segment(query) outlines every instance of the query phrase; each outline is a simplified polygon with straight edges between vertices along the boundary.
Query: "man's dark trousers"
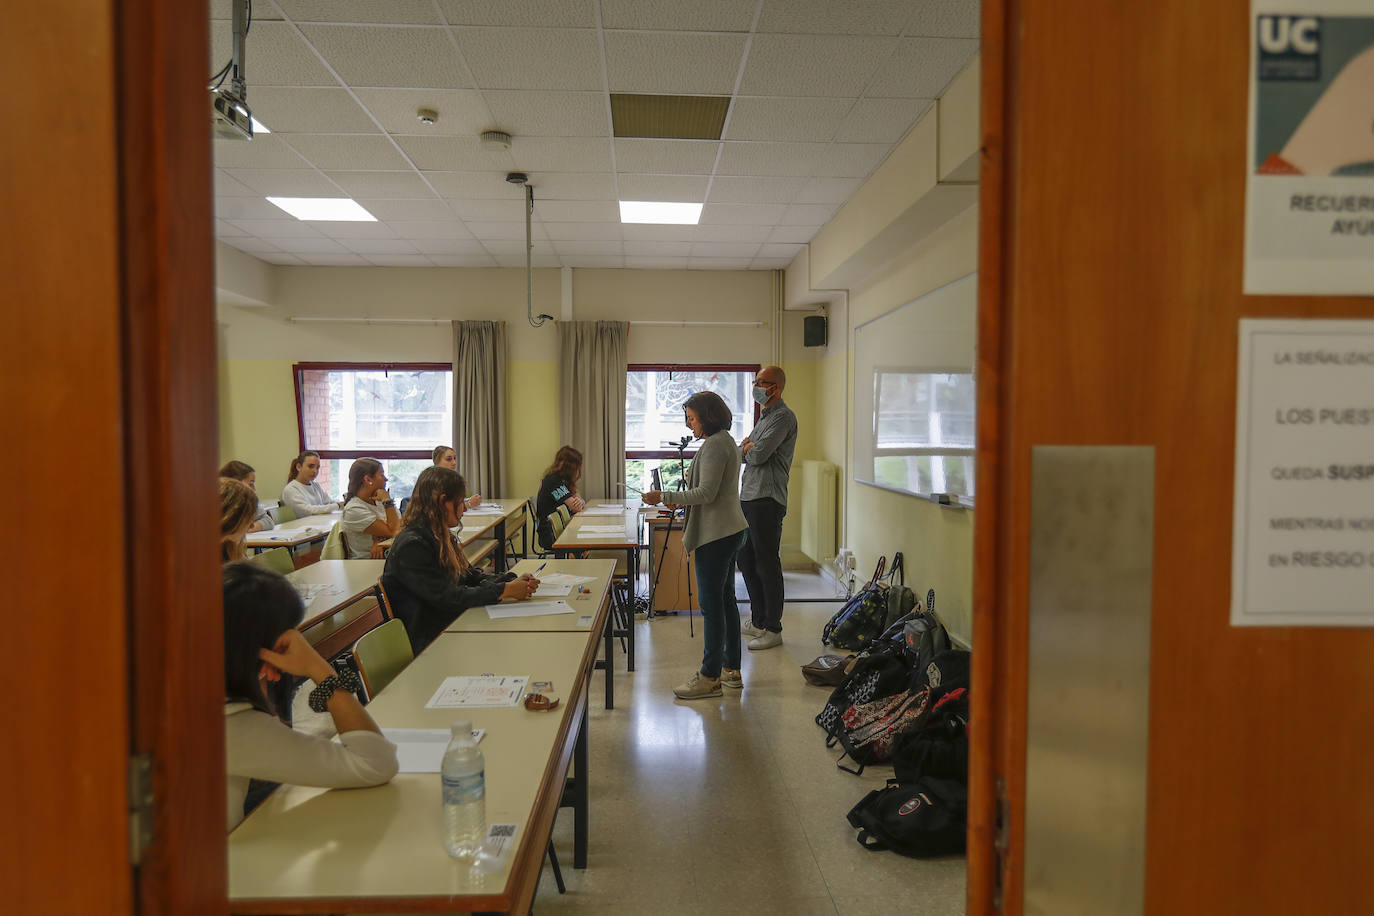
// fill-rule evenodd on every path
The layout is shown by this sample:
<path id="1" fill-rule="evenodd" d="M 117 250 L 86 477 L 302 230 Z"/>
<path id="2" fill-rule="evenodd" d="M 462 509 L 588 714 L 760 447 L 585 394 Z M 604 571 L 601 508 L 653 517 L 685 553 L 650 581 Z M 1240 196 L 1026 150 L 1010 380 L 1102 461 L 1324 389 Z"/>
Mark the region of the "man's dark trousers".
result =
<path id="1" fill-rule="evenodd" d="M 780 554 L 780 546 L 785 507 L 772 499 L 766 498 L 742 501 L 741 505 L 748 524 L 748 536 L 738 555 L 738 566 L 744 577 L 750 600 L 752 621 L 755 627 L 780 633 L 784 596 L 784 588 Z"/>

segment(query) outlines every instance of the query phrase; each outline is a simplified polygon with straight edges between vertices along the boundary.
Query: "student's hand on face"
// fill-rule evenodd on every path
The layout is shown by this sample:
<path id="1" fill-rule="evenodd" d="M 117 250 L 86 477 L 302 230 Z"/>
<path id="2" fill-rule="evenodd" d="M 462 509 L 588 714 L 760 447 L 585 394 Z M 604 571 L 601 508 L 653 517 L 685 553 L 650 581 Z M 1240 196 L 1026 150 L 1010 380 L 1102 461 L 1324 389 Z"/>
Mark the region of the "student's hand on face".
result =
<path id="1" fill-rule="evenodd" d="M 333 669 L 308 642 L 300 631 L 293 628 L 280 635 L 272 649 L 259 649 L 259 656 L 265 663 L 265 674 L 269 680 L 278 680 L 281 673 L 309 677 L 317 682 L 333 673 Z"/>
<path id="2" fill-rule="evenodd" d="M 391 500 L 391 497 L 385 489 L 379 489 L 373 493 L 373 499 L 374 503 L 380 504 L 380 503 Z"/>
<path id="3" fill-rule="evenodd" d="M 375 542 L 372 547 L 369 554 L 369 559 L 384 559 L 386 554 L 385 549 L 380 542 Z"/>
<path id="4" fill-rule="evenodd" d="M 646 505 L 659 505 L 662 501 L 662 491 L 656 490 L 652 490 L 641 493 L 641 498 Z"/>

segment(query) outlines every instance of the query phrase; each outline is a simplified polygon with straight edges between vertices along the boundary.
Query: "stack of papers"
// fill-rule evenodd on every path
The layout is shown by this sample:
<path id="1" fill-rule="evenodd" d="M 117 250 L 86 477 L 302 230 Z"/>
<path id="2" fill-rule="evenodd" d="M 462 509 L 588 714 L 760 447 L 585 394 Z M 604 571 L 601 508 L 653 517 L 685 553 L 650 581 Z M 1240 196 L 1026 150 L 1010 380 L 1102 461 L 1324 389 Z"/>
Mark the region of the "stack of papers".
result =
<path id="1" fill-rule="evenodd" d="M 451 729 L 405 728 L 384 728 L 381 733 L 397 747 L 399 771 L 403 773 L 440 773 L 443 755 L 451 738 Z M 472 734 L 475 740 L 480 743 L 486 732 L 482 729 L 473 729 Z"/>
<path id="2" fill-rule="evenodd" d="M 476 676 L 453 676 L 445 678 L 436 692 L 426 704 L 425 708 L 433 709 L 472 707 L 514 707 L 520 700 L 529 676 L 516 676 L 480 675 Z"/>

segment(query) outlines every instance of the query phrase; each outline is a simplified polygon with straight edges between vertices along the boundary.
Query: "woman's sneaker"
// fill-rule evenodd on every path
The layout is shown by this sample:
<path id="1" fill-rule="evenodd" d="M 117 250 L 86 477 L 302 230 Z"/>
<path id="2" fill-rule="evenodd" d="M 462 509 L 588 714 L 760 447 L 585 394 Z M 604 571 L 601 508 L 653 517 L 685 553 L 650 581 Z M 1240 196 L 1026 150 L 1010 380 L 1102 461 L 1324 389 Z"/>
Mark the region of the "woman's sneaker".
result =
<path id="1" fill-rule="evenodd" d="M 691 699 L 718 697 L 722 695 L 720 678 L 707 678 L 698 671 L 693 673 L 685 683 L 674 688 L 674 693 L 678 698 Z"/>
<path id="2" fill-rule="evenodd" d="M 742 676 L 742 672 L 738 669 L 722 668 L 721 675 L 719 681 L 722 686 L 737 689 L 742 689 L 743 685 Z"/>

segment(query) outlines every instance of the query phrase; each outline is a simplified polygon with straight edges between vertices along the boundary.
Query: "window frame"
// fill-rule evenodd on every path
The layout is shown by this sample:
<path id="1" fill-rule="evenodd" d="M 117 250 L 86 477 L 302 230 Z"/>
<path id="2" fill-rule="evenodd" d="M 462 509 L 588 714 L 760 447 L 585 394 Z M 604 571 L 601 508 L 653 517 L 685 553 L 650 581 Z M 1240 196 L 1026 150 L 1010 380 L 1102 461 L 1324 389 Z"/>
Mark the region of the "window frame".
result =
<path id="1" fill-rule="evenodd" d="M 975 417 L 975 446 L 965 447 L 943 446 L 878 446 L 878 413 L 876 409 L 880 395 L 875 391 L 872 436 L 873 442 L 872 455 L 874 466 L 873 476 L 877 478 L 876 467 L 877 459 L 884 457 L 927 457 L 976 458 L 976 412 Z M 976 383 L 976 374 L 972 369 L 953 368 L 942 366 L 916 366 L 917 371 L 907 371 L 914 367 L 902 366 L 890 367 L 876 364 L 872 369 L 879 380 L 886 370 L 900 370 L 904 371 L 890 371 L 885 374 L 934 375 L 967 375 Z M 856 477 L 856 482 L 892 492 L 924 498 L 928 498 L 934 494 L 910 490 Z M 976 478 L 973 478 L 974 494 L 950 494 L 959 504 L 971 506 L 976 496 Z"/>
<path id="2" fill-rule="evenodd" d="M 632 363 L 627 365 L 627 373 L 640 372 L 676 372 L 680 371 L 749 372 L 756 376 L 763 364 L 744 364 L 698 363 L 686 364 L 647 363 Z M 679 454 L 678 449 L 632 449 L 626 448 L 624 460 L 663 459 L 677 458 Z M 753 402 L 753 424 L 757 425 L 761 410 L 759 404 Z M 699 447 L 690 445 L 684 454 L 688 456 L 694 456 Z"/>
<path id="3" fill-rule="evenodd" d="M 301 382 L 301 372 L 306 371 L 404 371 L 412 372 L 421 371 L 453 372 L 453 363 L 423 362 L 298 362 L 293 364 L 292 371 L 297 417 L 299 451 L 304 451 L 309 447 L 305 442 Z M 432 446 L 427 449 L 354 450 L 342 449 L 313 449 L 320 457 L 321 461 L 355 459 L 362 457 L 369 457 L 381 460 L 432 459 L 434 450 Z"/>

